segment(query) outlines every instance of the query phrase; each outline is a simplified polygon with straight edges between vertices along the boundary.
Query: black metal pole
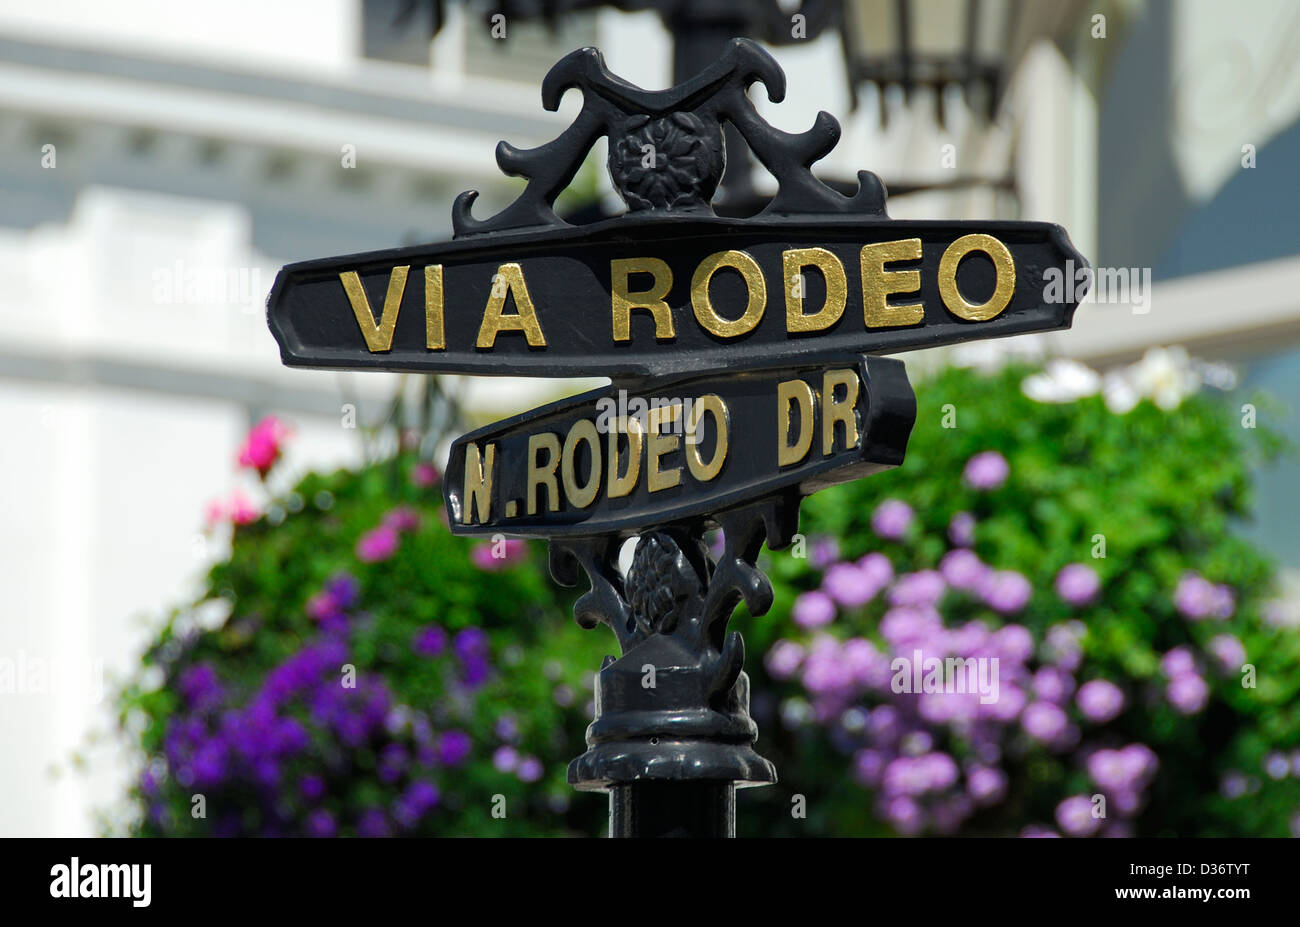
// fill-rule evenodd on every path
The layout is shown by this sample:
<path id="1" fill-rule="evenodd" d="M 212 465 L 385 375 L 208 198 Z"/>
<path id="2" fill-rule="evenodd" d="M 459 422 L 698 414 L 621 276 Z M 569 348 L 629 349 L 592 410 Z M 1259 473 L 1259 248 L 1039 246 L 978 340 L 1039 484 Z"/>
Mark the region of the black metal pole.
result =
<path id="1" fill-rule="evenodd" d="M 714 782 L 670 781 L 617 785 L 610 790 L 610 837 L 681 837 L 726 838 L 735 837 L 735 785 L 731 782 Z"/>

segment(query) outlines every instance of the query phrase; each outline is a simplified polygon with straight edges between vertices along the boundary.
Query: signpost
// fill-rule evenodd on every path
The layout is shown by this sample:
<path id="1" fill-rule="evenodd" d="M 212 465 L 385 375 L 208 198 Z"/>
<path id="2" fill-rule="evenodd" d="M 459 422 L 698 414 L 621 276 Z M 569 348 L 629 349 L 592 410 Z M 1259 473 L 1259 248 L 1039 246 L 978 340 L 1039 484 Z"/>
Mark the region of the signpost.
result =
<path id="1" fill-rule="evenodd" d="M 587 752 L 568 767 L 575 788 L 611 792 L 611 836 L 734 834 L 734 788 L 775 782 L 775 769 L 757 754 L 740 634 L 724 630 L 740 600 L 757 616 L 772 605 L 771 585 L 754 564 L 764 543 L 775 551 L 791 543 L 801 498 L 820 489 L 902 464 L 916 409 L 902 362 L 879 355 L 936 345 L 1069 327 L 1078 301 L 1048 303 L 1044 296 L 1044 271 L 1084 262 L 1059 226 L 1029 222 L 919 222 L 888 219 L 882 182 L 864 170 L 852 198 L 822 185 L 809 168 L 838 141 L 839 125 L 824 112 L 804 134 L 779 132 L 759 117 L 744 91 L 756 81 L 779 103 L 785 78 L 773 59 L 754 43 L 737 38 L 708 70 L 669 91 L 643 91 L 610 74 L 595 49 L 577 50 L 559 62 L 542 82 L 543 104 L 552 111 L 570 87 L 583 91 L 583 110 L 555 141 L 529 151 L 498 145 L 501 170 L 529 180 L 516 202 L 485 221 L 472 216 L 473 192 L 460 195 L 453 208 L 454 242 L 297 263 L 280 271 L 268 301 L 268 321 L 288 366 L 541 376 L 610 375 L 611 386 L 488 426 L 454 442 L 445 480 L 449 523 L 454 534 L 532 536 L 550 539 L 552 576 L 565 585 L 590 582 L 574 613 L 582 626 L 609 625 L 623 651 L 601 668 Z M 565 224 L 551 206 L 601 135 L 609 137 L 609 172 L 629 208 L 624 216 L 579 228 Z M 778 191 L 763 211 L 748 220 L 717 217 L 710 204 L 725 165 L 724 127 L 729 125 L 778 181 Z M 626 578 L 617 569 L 618 551 L 629 536 L 639 538 Z M 712 557 L 701 538 L 712 526 L 723 530 L 722 555 Z"/>

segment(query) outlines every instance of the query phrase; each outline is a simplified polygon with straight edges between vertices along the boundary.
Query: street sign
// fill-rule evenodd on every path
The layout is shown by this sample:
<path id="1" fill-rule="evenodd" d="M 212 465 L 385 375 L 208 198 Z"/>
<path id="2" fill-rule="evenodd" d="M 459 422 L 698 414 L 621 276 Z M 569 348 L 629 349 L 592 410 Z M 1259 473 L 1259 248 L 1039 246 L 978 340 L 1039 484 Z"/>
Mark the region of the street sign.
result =
<path id="1" fill-rule="evenodd" d="M 587 752 L 568 767 L 575 788 L 612 790 L 613 832 L 638 832 L 636 821 L 662 803 L 672 816 L 718 818 L 709 832 L 730 833 L 735 788 L 775 782 L 775 769 L 757 753 L 741 636 L 724 628 L 739 601 L 756 617 L 771 608 L 773 588 L 756 565 L 763 543 L 776 550 L 793 541 L 801 498 L 819 489 L 902 464 L 917 407 L 902 362 L 878 355 L 974 339 L 1067 328 L 1084 292 L 1048 299 L 1047 271 L 1086 264 L 1055 224 L 1009 221 L 894 221 L 886 216 L 884 184 L 864 170 L 852 197 L 824 185 L 809 169 L 839 140 L 838 123 L 823 112 L 806 133 L 782 133 L 760 118 L 746 92 L 757 81 L 779 103 L 785 77 L 769 54 L 739 38 L 702 74 L 668 91 L 644 91 L 610 74 L 595 49 L 575 51 L 553 67 L 542 84 L 543 105 L 554 111 L 568 88 L 582 89 L 582 110 L 560 137 L 535 149 L 496 148 L 501 170 L 528 180 L 517 200 L 487 220 L 472 216 L 475 192 L 462 193 L 452 208 L 454 242 L 298 263 L 282 269 L 268 299 L 268 322 L 287 365 L 521 376 L 611 376 L 612 385 L 487 426 L 453 442 L 444 483 L 449 525 L 458 535 L 548 538 L 552 576 L 566 586 L 591 581 L 573 610 L 581 626 L 609 625 L 622 649 L 597 675 Z M 711 206 L 725 163 L 723 124 L 730 126 L 778 182 L 776 193 L 758 216 L 719 218 Z M 608 137 L 608 174 L 629 209 L 620 217 L 576 228 L 557 217 L 552 206 L 601 136 Z M 630 567 L 619 568 L 623 541 L 638 536 Z M 722 528 L 721 551 L 703 544 L 704 531 Z"/>
<path id="2" fill-rule="evenodd" d="M 282 269 L 270 296 L 270 325 L 290 366 L 511 375 L 652 377 L 902 351 L 960 341 L 1067 328 L 1078 301 L 1046 302 L 1043 273 L 1083 261 L 1059 227 L 1048 223 L 892 221 L 873 216 L 835 216 L 822 218 L 737 221 L 715 217 L 621 218 L 582 228 L 528 232 L 298 263 Z"/>
<path id="3" fill-rule="evenodd" d="M 900 360 L 865 357 L 839 364 L 656 382 L 652 389 L 606 388 L 540 408 L 461 437 L 453 444 L 444 482 L 451 529 L 459 535 L 633 535 L 646 527 L 687 521 L 788 489 L 801 495 L 901 464 L 915 414 L 915 398 Z"/>

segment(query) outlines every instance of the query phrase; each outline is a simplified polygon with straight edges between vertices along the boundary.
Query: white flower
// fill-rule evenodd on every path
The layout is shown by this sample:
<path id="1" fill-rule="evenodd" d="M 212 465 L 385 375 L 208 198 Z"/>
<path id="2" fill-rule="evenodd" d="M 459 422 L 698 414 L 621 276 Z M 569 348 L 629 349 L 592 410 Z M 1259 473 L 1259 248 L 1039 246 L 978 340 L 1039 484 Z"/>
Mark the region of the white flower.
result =
<path id="1" fill-rule="evenodd" d="M 1184 348 L 1177 346 L 1169 348 L 1155 347 L 1148 349 L 1141 361 L 1130 369 L 1130 375 L 1140 395 L 1151 398 L 1158 407 L 1167 411 L 1176 409 L 1186 397 L 1196 392 L 1200 385 L 1201 379 Z"/>
<path id="2" fill-rule="evenodd" d="M 1138 389 L 1125 370 L 1113 370 L 1106 373 L 1103 379 L 1102 391 L 1107 407 L 1112 413 L 1121 415 L 1126 414 L 1134 408 L 1142 397 Z"/>
<path id="3" fill-rule="evenodd" d="M 1026 396 L 1038 402 L 1065 403 L 1096 394 L 1101 387 L 1102 379 L 1098 373 L 1085 365 L 1069 359 L 1055 359 L 1047 363 L 1043 372 L 1029 376 L 1022 383 L 1021 388 Z"/>

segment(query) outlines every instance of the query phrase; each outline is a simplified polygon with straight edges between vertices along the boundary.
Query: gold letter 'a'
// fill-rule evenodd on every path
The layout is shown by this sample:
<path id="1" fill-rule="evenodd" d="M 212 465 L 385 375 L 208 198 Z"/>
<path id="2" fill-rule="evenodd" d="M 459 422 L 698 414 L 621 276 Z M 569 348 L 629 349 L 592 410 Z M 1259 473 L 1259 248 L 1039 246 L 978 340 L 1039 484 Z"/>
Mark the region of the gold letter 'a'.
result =
<path id="1" fill-rule="evenodd" d="M 394 332 L 409 269 L 409 265 L 394 267 L 391 272 L 380 321 L 376 324 L 367 296 L 357 273 L 353 271 L 340 273 L 340 278 L 369 351 L 373 353 L 391 351 Z"/>

